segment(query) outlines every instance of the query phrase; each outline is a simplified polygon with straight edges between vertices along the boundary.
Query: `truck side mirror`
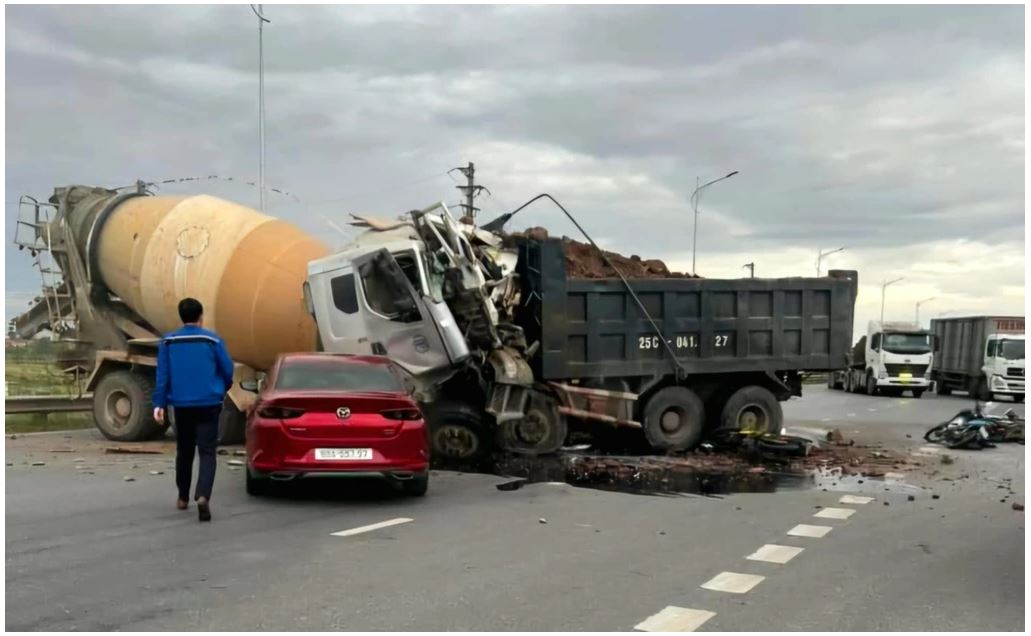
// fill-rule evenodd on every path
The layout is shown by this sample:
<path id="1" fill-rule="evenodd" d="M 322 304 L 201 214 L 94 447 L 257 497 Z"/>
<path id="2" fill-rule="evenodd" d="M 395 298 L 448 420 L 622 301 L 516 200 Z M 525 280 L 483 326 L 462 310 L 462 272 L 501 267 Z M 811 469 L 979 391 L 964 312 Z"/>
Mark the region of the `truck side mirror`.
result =
<path id="1" fill-rule="evenodd" d="M 259 388 L 257 380 L 244 380 L 239 383 L 240 388 L 246 391 L 254 393 L 259 393 Z"/>

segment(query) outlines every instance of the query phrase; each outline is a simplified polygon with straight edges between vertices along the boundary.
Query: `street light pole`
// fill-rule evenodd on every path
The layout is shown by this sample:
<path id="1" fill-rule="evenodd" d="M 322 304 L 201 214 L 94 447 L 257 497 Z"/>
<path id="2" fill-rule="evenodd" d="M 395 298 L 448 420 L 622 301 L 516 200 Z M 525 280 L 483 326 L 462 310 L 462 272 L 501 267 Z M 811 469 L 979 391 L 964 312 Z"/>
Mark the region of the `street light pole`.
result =
<path id="1" fill-rule="evenodd" d="M 722 177 L 713 180 L 699 186 L 700 178 L 696 177 L 696 187 L 690 198 L 693 202 L 694 220 L 693 244 L 692 251 L 692 276 L 696 275 L 696 261 L 697 233 L 698 215 L 699 211 L 698 206 L 701 191 L 709 186 L 738 174 L 738 171 L 735 170 Z"/>
<path id="2" fill-rule="evenodd" d="M 916 302 L 915 315 L 915 321 L 918 326 L 920 325 L 920 306 L 925 303 L 932 301 L 936 299 L 936 297 L 931 297 L 920 301 Z"/>
<path id="3" fill-rule="evenodd" d="M 259 94 L 258 99 L 259 105 L 259 208 L 261 212 L 265 212 L 265 132 L 264 127 L 265 123 L 264 106 L 264 74 L 263 51 L 263 24 L 271 21 L 264 17 L 262 10 L 262 5 L 249 5 L 258 19 L 259 51 Z"/>
<path id="4" fill-rule="evenodd" d="M 883 326 L 884 319 L 885 299 L 885 292 L 887 287 L 904 279 L 904 277 L 902 277 L 889 281 L 885 281 L 882 285 L 882 298 L 880 316 L 880 321 Z"/>
<path id="5" fill-rule="evenodd" d="M 750 271 L 750 278 L 754 278 L 754 272 L 755 266 L 754 262 L 751 262 L 744 265 L 743 264 L 743 268 L 748 268 Z"/>
<path id="6" fill-rule="evenodd" d="M 816 277 L 820 277 L 821 273 L 821 263 L 823 258 L 832 254 L 843 251 L 846 247 L 841 247 L 836 249 L 825 252 L 821 251 L 818 251 L 818 257 L 816 263 Z"/>

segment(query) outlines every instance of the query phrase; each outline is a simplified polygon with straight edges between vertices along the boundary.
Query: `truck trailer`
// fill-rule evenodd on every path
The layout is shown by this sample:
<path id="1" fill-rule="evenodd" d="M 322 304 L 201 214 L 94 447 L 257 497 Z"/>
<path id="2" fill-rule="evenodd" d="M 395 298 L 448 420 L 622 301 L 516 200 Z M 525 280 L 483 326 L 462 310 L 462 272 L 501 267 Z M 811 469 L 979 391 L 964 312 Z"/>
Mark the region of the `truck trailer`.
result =
<path id="1" fill-rule="evenodd" d="M 995 396 L 1008 396 L 1018 403 L 1024 401 L 1025 385 L 1025 321 L 1023 316 L 972 316 L 931 319 L 931 328 L 934 338 L 934 362 L 932 368 L 932 376 L 939 394 L 948 395 L 954 390 L 965 391 L 980 400 L 991 400 Z"/>
<path id="2" fill-rule="evenodd" d="M 932 384 L 931 373 L 932 350 L 930 333 L 913 323 L 869 321 L 866 335 L 861 337 L 849 354 L 849 362 L 846 367 L 828 374 L 828 387 L 849 392 L 876 395 L 901 396 L 906 391 L 910 391 L 913 397 L 919 399 Z"/>

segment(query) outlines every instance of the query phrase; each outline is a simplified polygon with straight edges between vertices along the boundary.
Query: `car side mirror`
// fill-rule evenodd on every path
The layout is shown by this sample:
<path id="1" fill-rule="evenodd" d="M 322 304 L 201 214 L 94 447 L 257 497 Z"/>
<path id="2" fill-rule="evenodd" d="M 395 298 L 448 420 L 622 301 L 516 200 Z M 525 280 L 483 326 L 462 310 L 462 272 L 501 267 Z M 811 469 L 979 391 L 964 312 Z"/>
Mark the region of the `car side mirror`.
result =
<path id="1" fill-rule="evenodd" d="M 246 380 L 239 383 L 240 388 L 246 391 L 254 393 L 259 393 L 259 388 L 257 380 Z"/>

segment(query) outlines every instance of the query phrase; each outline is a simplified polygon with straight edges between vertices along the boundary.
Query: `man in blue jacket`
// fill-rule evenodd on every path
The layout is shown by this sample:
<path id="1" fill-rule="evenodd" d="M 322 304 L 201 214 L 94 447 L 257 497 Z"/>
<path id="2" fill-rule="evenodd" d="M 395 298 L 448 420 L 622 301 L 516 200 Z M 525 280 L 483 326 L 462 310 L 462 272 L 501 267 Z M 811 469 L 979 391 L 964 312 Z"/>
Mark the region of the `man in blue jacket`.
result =
<path id="1" fill-rule="evenodd" d="M 203 307 L 197 299 L 185 298 L 178 304 L 178 312 L 184 327 L 165 336 L 159 344 L 156 388 L 153 396 L 154 418 L 160 423 L 164 422 L 167 408 L 171 409 L 175 425 L 177 445 L 176 466 L 176 481 L 178 488 L 177 508 L 184 511 L 188 506 L 195 446 L 199 455 L 199 472 L 195 494 L 200 521 L 211 521 L 210 502 L 216 468 L 216 449 L 218 437 L 218 423 L 224 399 L 233 382 L 233 363 L 221 338 L 214 333 L 203 328 Z"/>

